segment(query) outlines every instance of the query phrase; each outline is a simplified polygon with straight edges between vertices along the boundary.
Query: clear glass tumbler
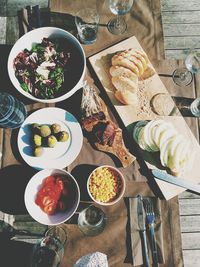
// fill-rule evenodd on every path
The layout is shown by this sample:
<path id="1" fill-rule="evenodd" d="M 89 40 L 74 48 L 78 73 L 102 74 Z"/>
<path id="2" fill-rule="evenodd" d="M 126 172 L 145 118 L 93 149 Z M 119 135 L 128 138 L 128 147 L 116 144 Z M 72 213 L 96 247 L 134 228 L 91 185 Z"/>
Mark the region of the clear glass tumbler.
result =
<path id="1" fill-rule="evenodd" d="M 198 98 L 197 98 L 191 103 L 190 108 L 191 113 L 196 117 L 200 117 L 200 97 Z"/>
<path id="2" fill-rule="evenodd" d="M 104 229 L 106 225 L 106 217 L 104 212 L 99 208 L 94 206 L 95 205 L 90 205 L 89 207 L 83 210 L 79 213 L 78 222 L 78 226 L 79 228 L 85 235 L 90 236 L 94 236 L 102 232 Z"/>
<path id="3" fill-rule="evenodd" d="M 5 128 L 17 128 L 21 126 L 21 125 L 24 121 L 27 115 L 27 112 L 24 104 L 20 101 L 11 95 L 6 93 L 0 93 L 0 127 Z"/>
<path id="4" fill-rule="evenodd" d="M 96 10 L 97 9 L 89 8 L 84 8 L 77 13 L 75 17 L 75 21 L 79 37 L 80 41 L 84 44 L 91 44 L 95 42 L 97 38 L 97 35 L 99 23 L 99 16 Z"/>
<path id="5" fill-rule="evenodd" d="M 64 255 L 64 245 L 67 239 L 67 234 L 63 227 L 57 226 L 51 228 L 46 232 L 44 237 L 34 246 L 32 256 L 31 263 L 31 267 L 58 267 L 60 264 Z"/>

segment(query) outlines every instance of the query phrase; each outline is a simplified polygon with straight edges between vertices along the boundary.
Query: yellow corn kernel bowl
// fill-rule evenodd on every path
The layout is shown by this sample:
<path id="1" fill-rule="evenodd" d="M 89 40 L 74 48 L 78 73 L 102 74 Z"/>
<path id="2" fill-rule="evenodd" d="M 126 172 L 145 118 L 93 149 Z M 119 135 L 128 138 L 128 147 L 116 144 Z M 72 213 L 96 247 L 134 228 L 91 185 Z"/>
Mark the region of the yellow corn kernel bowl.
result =
<path id="1" fill-rule="evenodd" d="M 125 190 L 125 181 L 124 177 L 120 171 L 116 168 L 112 166 L 104 165 L 93 170 L 88 179 L 87 183 L 87 187 L 88 193 L 92 200 L 97 203 L 101 205 L 107 206 L 112 205 L 116 203 L 123 197 Z"/>

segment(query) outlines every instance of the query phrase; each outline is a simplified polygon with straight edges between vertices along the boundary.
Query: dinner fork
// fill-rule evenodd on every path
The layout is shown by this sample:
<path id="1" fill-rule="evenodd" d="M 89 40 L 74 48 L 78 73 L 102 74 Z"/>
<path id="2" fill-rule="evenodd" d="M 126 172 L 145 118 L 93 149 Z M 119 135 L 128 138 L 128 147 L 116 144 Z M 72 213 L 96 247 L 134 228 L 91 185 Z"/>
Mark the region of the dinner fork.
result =
<path id="1" fill-rule="evenodd" d="M 152 252 L 153 261 L 153 265 L 154 267 L 158 267 L 158 258 L 157 247 L 155 239 L 154 225 L 155 219 L 155 215 L 153 206 L 153 202 L 148 199 L 143 199 L 144 206 L 146 213 L 146 219 L 148 227 L 150 234 L 150 240 Z"/>

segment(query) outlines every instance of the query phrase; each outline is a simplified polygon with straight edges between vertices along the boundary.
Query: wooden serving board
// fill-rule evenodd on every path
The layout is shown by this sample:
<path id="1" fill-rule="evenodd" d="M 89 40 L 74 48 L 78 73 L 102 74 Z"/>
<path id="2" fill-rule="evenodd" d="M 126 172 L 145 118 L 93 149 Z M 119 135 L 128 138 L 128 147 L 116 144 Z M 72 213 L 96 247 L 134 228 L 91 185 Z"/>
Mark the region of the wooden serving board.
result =
<path id="1" fill-rule="evenodd" d="M 139 82 L 138 99 L 138 106 L 130 105 L 124 105 L 117 101 L 114 95 L 115 89 L 111 82 L 111 78 L 109 72 L 111 65 L 111 58 L 115 53 L 126 49 L 133 48 L 143 50 L 135 36 L 129 38 L 90 57 L 89 60 L 96 74 L 107 94 L 114 107 L 118 113 L 125 126 L 130 129 L 133 123 L 142 120 L 150 120 L 158 118 L 163 119 L 170 122 L 174 125 L 178 132 L 186 136 L 186 137 L 191 143 L 191 153 L 195 153 L 195 159 L 192 165 L 184 175 L 183 178 L 188 179 L 196 183 L 200 183 L 200 170 L 199 166 L 200 158 L 200 147 L 197 141 L 184 119 L 179 112 L 174 116 L 167 116 L 163 117 L 157 115 L 153 112 L 150 104 L 152 97 L 159 93 L 169 94 L 166 88 L 159 77 L 157 73 L 150 78 Z M 155 180 L 166 200 L 169 199 L 186 190 L 177 186 L 155 179 Z M 158 168 L 160 167 L 157 161 L 158 154 L 154 153 L 143 153 L 141 149 L 142 156 L 149 169 Z M 171 102 L 168 104 L 174 105 L 172 98 L 170 98 Z"/>

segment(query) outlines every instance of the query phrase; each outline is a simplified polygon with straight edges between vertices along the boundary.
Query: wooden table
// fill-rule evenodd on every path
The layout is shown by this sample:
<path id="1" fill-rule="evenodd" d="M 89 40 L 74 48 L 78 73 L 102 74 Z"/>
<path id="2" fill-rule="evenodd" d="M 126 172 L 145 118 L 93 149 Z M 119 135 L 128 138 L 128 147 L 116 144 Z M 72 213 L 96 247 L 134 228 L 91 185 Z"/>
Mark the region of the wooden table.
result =
<path id="1" fill-rule="evenodd" d="M 200 245 L 199 240 L 199 230 L 200 232 L 199 223 L 199 214 L 198 210 L 199 204 L 199 198 L 187 192 L 180 196 L 181 217 L 183 245 L 183 250 L 185 262 L 185 266 L 199 266 L 198 260 L 200 259 L 199 252 Z M 1 29 L 2 34 L 0 38 L 1 43 L 13 44 L 17 38 L 17 29 L 13 25 L 17 26 L 16 8 L 24 7 L 24 1 L 15 5 L 8 1 L 10 5 L 7 12 L 8 16 L 6 19 L 5 15 L 6 9 L 5 4 L 2 4 L 0 21 L 1 21 Z M 36 231 L 34 232 L 43 233 L 46 227 L 40 226 L 35 222 L 28 216 L 21 216 L 19 215 L 15 216 L 3 213 L 0 213 L 0 219 L 2 219 L 6 222 L 10 223 L 17 227 L 21 228 L 25 226 L 23 222 L 25 219 L 27 222 L 27 229 L 33 228 Z M 168 89 L 172 95 L 176 95 L 178 96 L 182 95 L 188 97 L 194 97 L 199 94 L 199 88 L 200 80 L 197 76 L 196 82 L 191 92 L 186 89 L 188 88 L 181 88 L 174 86 L 170 78 L 163 77 L 162 79 Z M 173 61 L 162 61 L 154 64 L 159 73 L 164 73 L 166 65 L 170 66 L 170 73 L 173 71 L 177 63 L 181 65 L 183 62 Z M 190 117 L 187 121 L 191 127 L 195 135 L 199 140 L 198 124 L 198 120 Z M 0 148 L 2 151 L 3 143 L 3 135 L 0 135 Z M 44 0 L 39 1 L 42 5 L 42 6 L 46 7 L 48 1 Z M 30 242 L 35 241 L 30 239 L 29 239 Z M 7 32 L 5 29 L 7 24 Z M 38 105 L 34 103 L 35 107 Z M 8 138 L 5 135 L 4 138 Z"/>

